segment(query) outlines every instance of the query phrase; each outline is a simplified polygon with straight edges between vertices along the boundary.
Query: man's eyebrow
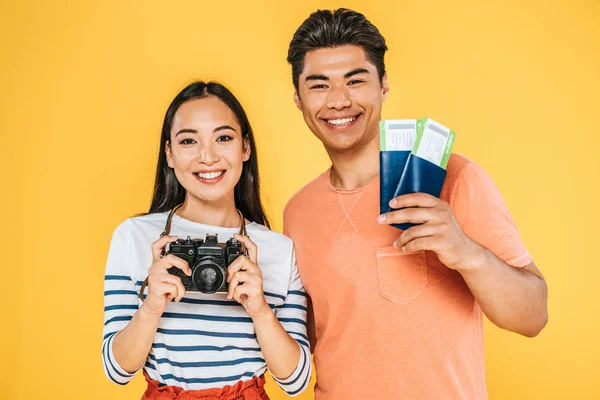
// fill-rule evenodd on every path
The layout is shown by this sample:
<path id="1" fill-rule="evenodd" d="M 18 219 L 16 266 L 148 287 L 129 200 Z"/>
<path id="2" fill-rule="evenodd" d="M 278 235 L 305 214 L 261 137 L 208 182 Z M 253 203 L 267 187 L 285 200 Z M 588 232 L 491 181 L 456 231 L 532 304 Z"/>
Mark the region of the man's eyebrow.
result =
<path id="1" fill-rule="evenodd" d="M 329 81 L 329 77 L 328 77 L 324 75 L 310 75 L 306 77 L 305 81 L 314 80 L 320 80 Z"/>
<path id="2" fill-rule="evenodd" d="M 345 74 L 344 77 L 346 79 L 358 74 L 367 73 L 368 75 L 369 71 L 367 69 L 363 68 L 357 68 Z M 313 74 L 315 75 L 310 75 L 306 77 L 305 81 L 318 80 L 329 81 L 329 77 L 325 75 Z"/>
<path id="3" fill-rule="evenodd" d="M 362 68 L 358 68 L 349 72 L 344 75 L 344 78 L 347 79 L 355 75 L 363 73 L 367 73 L 368 75 L 369 71 L 366 69 Z"/>

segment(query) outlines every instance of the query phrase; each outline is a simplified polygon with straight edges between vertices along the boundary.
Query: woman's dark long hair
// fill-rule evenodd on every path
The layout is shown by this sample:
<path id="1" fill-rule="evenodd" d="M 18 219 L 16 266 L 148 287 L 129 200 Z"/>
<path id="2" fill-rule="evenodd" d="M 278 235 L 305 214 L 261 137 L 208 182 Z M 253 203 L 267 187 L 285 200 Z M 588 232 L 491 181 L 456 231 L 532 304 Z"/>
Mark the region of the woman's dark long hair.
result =
<path id="1" fill-rule="evenodd" d="M 173 170 L 168 166 L 165 147 L 170 138 L 171 131 L 175 115 L 180 106 L 189 100 L 211 96 L 216 96 L 228 106 L 235 115 L 241 128 L 242 139 L 248 143 L 251 151 L 249 159 L 243 163 L 241 176 L 234 190 L 235 205 L 247 220 L 271 227 L 263 208 L 260 197 L 260 185 L 257 158 L 257 152 L 253 132 L 246 114 L 238 100 L 226 87 L 219 83 L 196 81 L 185 88 L 174 98 L 167 111 L 163 122 L 157 167 L 152 202 L 148 213 L 157 213 L 169 211 L 185 200 L 186 191 L 177 179 Z"/>

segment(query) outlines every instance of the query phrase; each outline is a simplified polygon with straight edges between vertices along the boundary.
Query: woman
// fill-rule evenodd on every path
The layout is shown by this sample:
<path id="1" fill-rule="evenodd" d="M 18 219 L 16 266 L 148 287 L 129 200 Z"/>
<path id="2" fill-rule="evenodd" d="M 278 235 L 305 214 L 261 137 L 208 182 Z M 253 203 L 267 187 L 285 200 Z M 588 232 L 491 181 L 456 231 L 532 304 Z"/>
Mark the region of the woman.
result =
<path id="1" fill-rule="evenodd" d="M 105 280 L 105 321 L 102 354 L 106 374 L 113 382 L 124 385 L 142 368 L 149 386 L 141 399 L 176 398 L 185 394 L 190 399 L 206 397 L 228 399 L 256 398 L 269 399 L 264 390 L 264 373 L 268 368 L 280 387 L 292 396 L 307 388 L 311 372 L 310 352 L 306 332 L 306 296 L 296 268 L 292 242 L 286 236 L 271 231 L 260 200 L 257 158 L 253 133 L 243 108 L 230 91 L 218 83 L 195 82 L 179 93 L 168 108 L 163 124 L 153 199 L 148 214 L 128 219 L 114 231 L 108 256 Z M 217 235 L 219 243 L 234 239 L 247 250 L 247 256 L 238 257 L 224 270 L 226 292 L 192 291 L 193 282 L 204 279 L 214 284 L 219 268 L 208 274 L 191 274 L 196 261 L 178 254 L 182 245 L 196 249 L 202 238 L 209 242 L 207 235 Z M 189 237 L 197 241 L 174 242 Z M 138 298 L 139 291 L 145 294 L 145 300 Z M 245 229 L 247 236 L 237 233 Z"/>

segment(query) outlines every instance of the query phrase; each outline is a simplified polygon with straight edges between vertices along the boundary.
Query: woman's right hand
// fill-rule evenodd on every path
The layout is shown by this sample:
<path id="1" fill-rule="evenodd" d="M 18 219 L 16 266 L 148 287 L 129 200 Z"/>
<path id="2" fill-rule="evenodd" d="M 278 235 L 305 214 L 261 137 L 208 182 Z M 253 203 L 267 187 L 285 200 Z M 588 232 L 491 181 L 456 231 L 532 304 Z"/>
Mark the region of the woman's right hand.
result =
<path id="1" fill-rule="evenodd" d="M 168 273 L 168 269 L 175 267 L 183 271 L 186 275 L 191 276 L 191 269 L 188 263 L 184 260 L 174 255 L 170 254 L 163 257 L 162 252 L 166 245 L 177 240 L 176 236 L 164 236 L 152 244 L 152 249 L 153 263 L 148 272 L 148 293 L 142 306 L 149 312 L 155 315 L 162 315 L 168 304 L 173 299 L 178 303 L 185 294 L 185 289 L 180 278 L 174 275 Z"/>

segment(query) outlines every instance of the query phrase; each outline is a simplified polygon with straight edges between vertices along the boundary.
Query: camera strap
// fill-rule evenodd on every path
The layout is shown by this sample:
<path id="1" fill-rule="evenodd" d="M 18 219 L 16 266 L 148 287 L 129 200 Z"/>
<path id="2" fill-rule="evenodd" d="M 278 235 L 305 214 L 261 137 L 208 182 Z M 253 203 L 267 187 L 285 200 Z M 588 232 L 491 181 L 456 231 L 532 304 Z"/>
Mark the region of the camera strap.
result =
<path id="1" fill-rule="evenodd" d="M 171 225 L 173 216 L 178 209 L 184 204 L 182 203 L 173 208 L 170 212 L 167 219 L 164 230 L 160 235 L 161 238 L 165 236 L 170 234 Z M 241 224 L 239 234 L 242 235 L 247 236 L 245 224 L 245 219 L 243 215 L 239 209 L 236 209 L 241 220 Z M 141 286 L 139 294 L 139 298 L 143 303 L 144 299 L 143 294 L 145 289 L 148 284 L 148 277 L 146 277 Z M 247 255 L 247 250 L 244 244 L 242 244 L 242 252 Z"/>

